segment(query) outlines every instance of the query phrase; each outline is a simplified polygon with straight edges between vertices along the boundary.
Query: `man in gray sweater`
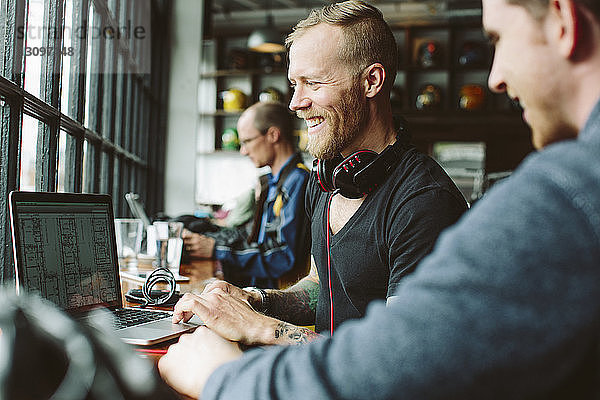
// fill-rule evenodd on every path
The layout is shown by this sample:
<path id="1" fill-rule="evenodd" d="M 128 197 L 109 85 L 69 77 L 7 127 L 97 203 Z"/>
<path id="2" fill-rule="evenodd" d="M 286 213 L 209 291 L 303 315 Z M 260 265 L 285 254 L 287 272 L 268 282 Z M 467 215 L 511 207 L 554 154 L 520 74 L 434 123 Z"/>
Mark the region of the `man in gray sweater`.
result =
<path id="1" fill-rule="evenodd" d="M 415 273 L 402 281 L 392 302 L 372 302 L 364 319 L 343 323 L 333 336 L 302 346 L 240 352 L 238 348 L 204 327 L 181 339 L 158 363 L 163 378 L 180 392 L 203 399 L 334 398 L 378 399 L 383 398 L 427 399 L 432 398 L 472 399 L 559 398 L 599 398 L 600 390 L 600 170 L 600 3 L 596 0 L 483 0 L 483 25 L 496 49 L 488 86 L 497 93 L 505 92 L 524 107 L 523 117 L 532 128 L 533 142 L 539 151 L 527 158 L 508 180 L 497 185 L 456 224 L 441 235 L 432 254 L 421 263 Z"/>

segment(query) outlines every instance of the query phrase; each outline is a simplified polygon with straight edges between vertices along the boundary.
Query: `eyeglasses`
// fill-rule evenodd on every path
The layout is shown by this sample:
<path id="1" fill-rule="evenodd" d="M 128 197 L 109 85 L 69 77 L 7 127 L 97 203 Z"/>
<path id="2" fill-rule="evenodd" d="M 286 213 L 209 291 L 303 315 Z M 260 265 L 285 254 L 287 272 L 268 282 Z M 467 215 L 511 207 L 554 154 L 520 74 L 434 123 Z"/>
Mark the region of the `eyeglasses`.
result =
<path id="1" fill-rule="evenodd" d="M 250 143 L 256 139 L 257 139 L 264 136 L 263 135 L 259 135 L 248 139 L 242 140 L 240 142 L 240 146 L 243 147 L 247 146 Z"/>

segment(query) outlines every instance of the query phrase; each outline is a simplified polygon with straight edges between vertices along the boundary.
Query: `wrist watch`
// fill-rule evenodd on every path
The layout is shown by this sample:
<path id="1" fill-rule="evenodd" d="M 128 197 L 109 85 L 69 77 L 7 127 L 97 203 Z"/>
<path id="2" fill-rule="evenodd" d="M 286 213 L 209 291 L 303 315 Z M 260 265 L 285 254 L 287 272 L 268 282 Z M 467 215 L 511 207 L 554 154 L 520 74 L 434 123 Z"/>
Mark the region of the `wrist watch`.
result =
<path id="1" fill-rule="evenodd" d="M 269 306 L 268 295 L 266 291 L 264 289 L 255 287 L 247 287 L 242 289 L 249 292 L 255 292 L 259 294 L 261 298 L 261 300 L 260 307 L 254 307 L 258 312 L 264 313 L 268 310 Z"/>

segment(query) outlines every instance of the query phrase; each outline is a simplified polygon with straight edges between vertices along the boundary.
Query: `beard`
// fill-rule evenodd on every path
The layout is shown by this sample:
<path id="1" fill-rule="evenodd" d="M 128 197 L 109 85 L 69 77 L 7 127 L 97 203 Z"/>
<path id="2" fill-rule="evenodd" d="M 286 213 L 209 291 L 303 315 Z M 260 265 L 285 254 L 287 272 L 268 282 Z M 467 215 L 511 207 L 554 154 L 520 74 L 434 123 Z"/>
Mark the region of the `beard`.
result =
<path id="1" fill-rule="evenodd" d="M 358 135 L 366 124 L 368 111 L 365 98 L 362 93 L 361 85 L 358 82 L 345 93 L 342 94 L 340 103 L 336 110 L 330 111 L 313 106 L 310 113 L 324 117 L 328 125 L 326 131 L 318 135 L 309 136 L 306 150 L 314 157 L 320 159 L 330 159 L 340 154 Z"/>

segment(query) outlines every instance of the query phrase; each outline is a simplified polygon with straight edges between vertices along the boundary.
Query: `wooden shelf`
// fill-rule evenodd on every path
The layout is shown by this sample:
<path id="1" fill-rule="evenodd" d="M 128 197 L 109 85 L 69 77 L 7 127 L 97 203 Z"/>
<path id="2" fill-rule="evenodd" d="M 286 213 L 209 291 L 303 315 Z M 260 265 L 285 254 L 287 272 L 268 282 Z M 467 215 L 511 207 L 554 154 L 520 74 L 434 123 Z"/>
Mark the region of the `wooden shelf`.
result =
<path id="1" fill-rule="evenodd" d="M 238 76 L 263 75 L 271 75 L 286 74 L 285 70 L 280 68 L 274 69 L 264 68 L 259 69 L 235 69 L 217 70 L 209 72 L 205 72 L 200 74 L 200 78 L 208 79 L 212 78 L 232 76 Z"/>
<path id="2" fill-rule="evenodd" d="M 217 110 L 213 112 L 200 112 L 199 115 L 203 117 L 239 117 L 243 111 L 233 111 Z"/>

